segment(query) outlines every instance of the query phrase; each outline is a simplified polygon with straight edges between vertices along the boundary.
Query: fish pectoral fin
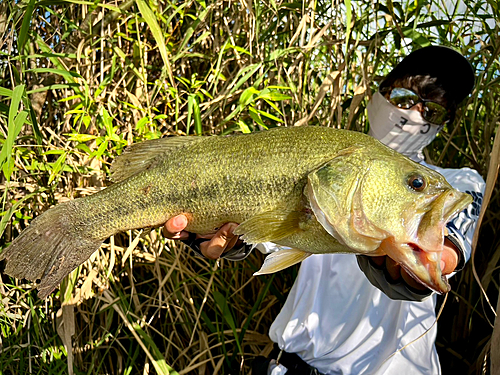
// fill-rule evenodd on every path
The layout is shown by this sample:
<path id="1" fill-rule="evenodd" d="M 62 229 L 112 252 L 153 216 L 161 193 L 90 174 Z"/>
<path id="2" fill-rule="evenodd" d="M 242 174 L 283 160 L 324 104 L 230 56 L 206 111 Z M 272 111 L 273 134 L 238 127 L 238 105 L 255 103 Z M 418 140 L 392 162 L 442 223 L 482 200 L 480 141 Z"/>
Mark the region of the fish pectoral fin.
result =
<path id="1" fill-rule="evenodd" d="M 275 242 L 287 237 L 300 230 L 299 224 L 301 215 L 301 213 L 297 211 L 279 211 L 269 211 L 258 214 L 243 222 L 234 230 L 234 234 L 240 235 L 243 240 L 250 244 L 255 244 L 267 242 Z"/>
<path id="2" fill-rule="evenodd" d="M 301 262 L 311 255 L 311 253 L 296 249 L 284 249 L 276 252 L 272 253 L 266 257 L 262 266 L 258 272 L 254 273 L 254 276 L 259 275 L 274 273 L 282 270 L 296 264 Z"/>
<path id="3" fill-rule="evenodd" d="M 170 153 L 188 144 L 202 140 L 207 137 L 169 137 L 145 141 L 128 146 L 122 154 L 115 159 L 111 167 L 111 180 L 116 183 L 124 180 L 149 167 L 154 164 L 157 158 L 166 153 Z"/>

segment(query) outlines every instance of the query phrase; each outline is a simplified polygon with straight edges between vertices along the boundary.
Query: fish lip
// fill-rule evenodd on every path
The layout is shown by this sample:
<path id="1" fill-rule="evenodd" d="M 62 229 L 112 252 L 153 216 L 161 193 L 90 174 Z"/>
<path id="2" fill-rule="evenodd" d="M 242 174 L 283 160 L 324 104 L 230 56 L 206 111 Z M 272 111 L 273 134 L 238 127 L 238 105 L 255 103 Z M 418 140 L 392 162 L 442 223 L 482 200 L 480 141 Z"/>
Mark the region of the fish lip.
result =
<path id="1" fill-rule="evenodd" d="M 466 193 L 458 192 L 462 196 L 457 199 L 453 199 L 452 195 L 456 192 L 450 192 L 448 195 L 448 201 L 453 201 L 455 202 L 448 207 L 445 207 L 445 211 L 443 215 L 447 223 L 450 219 L 450 218 L 457 214 L 466 208 L 470 204 L 474 201 L 470 194 Z"/>
<path id="2" fill-rule="evenodd" d="M 439 276 L 436 280 L 432 278 L 424 280 L 409 267 L 403 262 L 399 264 L 410 276 L 421 284 L 432 290 L 437 293 L 444 294 L 450 291 L 451 289 L 450 285 L 446 277 L 441 273 L 440 263 L 435 259 L 435 264 L 440 270 L 434 270 Z M 428 254 L 435 253 L 442 253 L 438 251 L 427 251 L 423 249 L 417 244 L 413 242 L 408 242 L 402 245 L 409 248 L 410 248 L 414 255 L 416 255 L 415 259 L 420 259 L 423 264 L 428 263 Z"/>
<path id="3" fill-rule="evenodd" d="M 444 239 L 447 223 L 467 207 L 472 202 L 472 198 L 469 194 L 450 189 L 435 197 L 429 205 L 429 209 L 419 218 L 419 222 L 415 232 L 408 233 L 411 239 L 409 242 L 411 242 L 422 250 L 428 253 L 442 252 L 443 248 Z"/>

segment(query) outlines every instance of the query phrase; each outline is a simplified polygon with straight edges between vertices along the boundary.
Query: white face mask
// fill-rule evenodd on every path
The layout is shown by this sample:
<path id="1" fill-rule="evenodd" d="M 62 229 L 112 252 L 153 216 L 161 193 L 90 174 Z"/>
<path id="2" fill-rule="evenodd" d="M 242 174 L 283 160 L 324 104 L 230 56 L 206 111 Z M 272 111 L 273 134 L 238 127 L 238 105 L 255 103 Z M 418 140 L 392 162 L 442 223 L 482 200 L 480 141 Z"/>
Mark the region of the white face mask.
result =
<path id="1" fill-rule="evenodd" d="M 428 122 L 424 120 L 419 111 L 399 108 L 390 103 L 378 90 L 373 96 L 367 106 L 367 110 L 370 123 L 370 129 L 368 134 L 379 140 L 384 144 L 410 158 L 424 160 L 422 149 L 432 142 L 442 127 Z"/>

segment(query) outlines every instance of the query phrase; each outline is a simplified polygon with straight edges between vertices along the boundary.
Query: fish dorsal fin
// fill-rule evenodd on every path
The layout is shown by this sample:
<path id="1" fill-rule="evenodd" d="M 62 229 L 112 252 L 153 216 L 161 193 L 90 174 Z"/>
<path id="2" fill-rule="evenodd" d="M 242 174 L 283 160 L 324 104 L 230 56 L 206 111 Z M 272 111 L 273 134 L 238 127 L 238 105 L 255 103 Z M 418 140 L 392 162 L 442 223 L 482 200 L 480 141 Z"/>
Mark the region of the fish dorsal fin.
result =
<path id="1" fill-rule="evenodd" d="M 235 229 L 234 234 L 241 235 L 243 240 L 250 244 L 256 244 L 266 242 L 275 242 L 287 237 L 300 230 L 299 224 L 301 213 L 297 211 L 287 211 L 275 210 L 265 212 L 255 215 L 242 223 Z"/>
<path id="2" fill-rule="evenodd" d="M 360 253 L 366 253 L 374 251 L 380 243 L 376 229 L 363 214 L 362 199 L 362 193 L 363 175 L 369 170 L 371 157 L 367 151 L 361 148 L 352 147 L 309 174 L 306 192 L 314 214 L 325 230 L 343 244 Z"/>
<path id="3" fill-rule="evenodd" d="M 270 254 L 266 257 L 262 266 L 258 272 L 254 273 L 254 276 L 259 275 L 274 273 L 282 270 L 303 261 L 312 254 L 302 250 L 294 249 L 284 249 Z"/>
<path id="4" fill-rule="evenodd" d="M 154 163 L 159 156 L 166 153 L 170 153 L 188 144 L 205 139 L 206 137 L 177 136 L 150 140 L 133 144 L 127 147 L 123 153 L 115 159 L 111 167 L 111 180 L 116 183 L 124 180 L 143 170 Z"/>

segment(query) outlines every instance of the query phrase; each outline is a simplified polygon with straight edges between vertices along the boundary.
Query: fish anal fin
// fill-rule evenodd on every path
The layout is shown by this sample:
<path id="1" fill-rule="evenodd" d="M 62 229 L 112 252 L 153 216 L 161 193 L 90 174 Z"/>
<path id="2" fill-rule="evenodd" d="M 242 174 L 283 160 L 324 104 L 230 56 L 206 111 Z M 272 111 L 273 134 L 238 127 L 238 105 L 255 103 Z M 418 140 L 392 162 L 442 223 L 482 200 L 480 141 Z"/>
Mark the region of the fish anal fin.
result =
<path id="1" fill-rule="evenodd" d="M 262 266 L 258 272 L 254 273 L 254 276 L 259 275 L 274 273 L 282 270 L 303 261 L 312 254 L 302 250 L 294 249 L 285 249 L 272 253 L 266 257 Z"/>
<path id="2" fill-rule="evenodd" d="M 276 242 L 291 235 L 300 230 L 299 224 L 301 216 L 300 211 L 268 211 L 256 215 L 247 220 L 242 223 L 235 229 L 234 234 L 241 235 L 241 238 L 246 242 L 250 244 L 256 244 L 266 242 Z"/>
<path id="3" fill-rule="evenodd" d="M 124 180 L 130 177 L 154 164 L 156 159 L 161 155 L 173 152 L 182 147 L 192 143 L 200 141 L 207 137 L 175 136 L 177 137 L 170 137 L 150 140 L 133 144 L 127 147 L 123 153 L 115 159 L 111 167 L 111 180 L 116 183 Z"/>

